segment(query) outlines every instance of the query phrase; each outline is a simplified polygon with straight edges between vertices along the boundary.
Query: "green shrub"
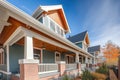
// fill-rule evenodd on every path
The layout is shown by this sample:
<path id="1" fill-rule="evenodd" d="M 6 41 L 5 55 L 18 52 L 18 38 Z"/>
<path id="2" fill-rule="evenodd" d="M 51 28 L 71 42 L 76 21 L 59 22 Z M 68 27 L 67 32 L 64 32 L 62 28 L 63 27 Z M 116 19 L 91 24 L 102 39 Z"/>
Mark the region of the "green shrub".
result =
<path id="1" fill-rule="evenodd" d="M 83 71 L 82 78 L 82 80 L 94 80 L 94 78 L 90 72 L 86 69 L 87 70 Z"/>
<path id="2" fill-rule="evenodd" d="M 108 69 L 106 65 L 107 64 L 103 64 L 103 65 L 99 67 L 100 68 L 95 71 L 102 74 L 108 75 Z"/>
<path id="3" fill-rule="evenodd" d="M 70 76 L 65 75 L 62 80 L 72 80 L 68 77 Z"/>

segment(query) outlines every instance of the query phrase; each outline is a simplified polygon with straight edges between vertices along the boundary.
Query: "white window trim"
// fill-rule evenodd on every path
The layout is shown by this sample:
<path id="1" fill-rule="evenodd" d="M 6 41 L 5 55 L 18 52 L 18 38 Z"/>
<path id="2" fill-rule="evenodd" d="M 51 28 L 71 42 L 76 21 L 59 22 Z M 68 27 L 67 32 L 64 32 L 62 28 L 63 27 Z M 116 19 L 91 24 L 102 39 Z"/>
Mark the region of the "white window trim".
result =
<path id="1" fill-rule="evenodd" d="M 43 60 L 43 49 L 42 48 L 34 47 L 33 47 L 33 51 L 34 49 L 39 50 L 40 50 L 41 54 L 40 52 L 40 59 L 41 61 L 39 63 L 41 62 L 42 64 Z M 34 55 L 34 54 L 33 53 L 33 55 Z"/>
<path id="2" fill-rule="evenodd" d="M 48 22 L 49 26 L 49 28 L 51 31 L 50 26 L 50 19 L 54 24 L 55 22 L 55 31 L 54 32 L 61 36 L 65 37 L 65 30 L 61 27 L 59 27 L 61 26 L 52 19 L 48 16 L 46 16 L 48 19 L 49 24 Z M 64 30 L 63 31 L 63 35 L 59 34 L 57 32 L 57 27 L 56 29 L 57 26 L 61 29 L 60 32 L 61 34 L 61 30 Z M 52 29 L 52 31 L 53 31 L 53 30 Z"/>
<path id="3" fill-rule="evenodd" d="M 61 60 L 61 56 L 60 52 L 57 52 L 56 50 L 55 55 L 55 63 L 59 62 L 57 61 L 56 60 L 56 54 L 59 54 L 60 62 Z"/>

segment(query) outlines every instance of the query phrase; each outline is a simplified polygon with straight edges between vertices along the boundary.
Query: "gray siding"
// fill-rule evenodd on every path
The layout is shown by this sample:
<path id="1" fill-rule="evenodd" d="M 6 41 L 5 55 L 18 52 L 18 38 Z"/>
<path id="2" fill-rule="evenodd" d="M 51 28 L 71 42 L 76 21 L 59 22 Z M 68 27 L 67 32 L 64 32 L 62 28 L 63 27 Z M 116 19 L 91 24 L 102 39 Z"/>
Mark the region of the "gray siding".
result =
<path id="1" fill-rule="evenodd" d="M 44 50 L 43 53 L 43 63 L 55 63 L 55 52 L 51 52 L 51 51 Z"/>
<path id="2" fill-rule="evenodd" d="M 12 46 L 10 46 L 10 54 L 8 55 L 10 55 L 9 59 L 10 63 L 10 72 L 15 73 L 19 72 L 19 65 L 18 61 L 19 59 L 23 59 L 24 57 L 24 47 L 16 44 Z"/>

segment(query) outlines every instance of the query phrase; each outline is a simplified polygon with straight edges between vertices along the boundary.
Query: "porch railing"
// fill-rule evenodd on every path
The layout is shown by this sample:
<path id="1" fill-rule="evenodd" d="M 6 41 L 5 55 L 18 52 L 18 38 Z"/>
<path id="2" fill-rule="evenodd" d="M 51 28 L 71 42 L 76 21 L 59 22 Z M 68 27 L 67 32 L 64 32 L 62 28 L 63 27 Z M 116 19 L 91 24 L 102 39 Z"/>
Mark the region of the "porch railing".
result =
<path id="1" fill-rule="evenodd" d="M 81 70 L 85 70 L 86 66 L 86 64 L 81 64 Z"/>
<path id="2" fill-rule="evenodd" d="M 0 70 L 5 71 L 7 71 L 7 65 L 3 64 L 0 65 Z"/>
<path id="3" fill-rule="evenodd" d="M 66 64 L 66 70 L 78 69 L 77 68 L 77 64 L 73 63 L 74 64 Z"/>
<path id="4" fill-rule="evenodd" d="M 47 73 L 54 72 L 58 72 L 58 64 L 52 64 L 46 63 L 48 64 L 39 64 L 38 67 L 39 74 Z"/>

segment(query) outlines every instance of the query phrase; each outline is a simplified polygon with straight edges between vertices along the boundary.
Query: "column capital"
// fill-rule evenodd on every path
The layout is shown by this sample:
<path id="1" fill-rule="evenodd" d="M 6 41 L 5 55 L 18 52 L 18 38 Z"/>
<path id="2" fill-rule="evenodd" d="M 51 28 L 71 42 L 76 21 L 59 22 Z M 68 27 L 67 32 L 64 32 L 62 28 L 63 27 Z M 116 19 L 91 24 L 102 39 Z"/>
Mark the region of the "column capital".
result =
<path id="1" fill-rule="evenodd" d="M 60 64 L 66 64 L 66 62 L 64 61 L 60 61 L 56 63 Z"/>
<path id="2" fill-rule="evenodd" d="M 30 64 L 35 63 L 39 63 L 39 60 L 29 59 L 20 59 L 19 62 L 19 64 L 24 64 L 29 63 Z"/>

